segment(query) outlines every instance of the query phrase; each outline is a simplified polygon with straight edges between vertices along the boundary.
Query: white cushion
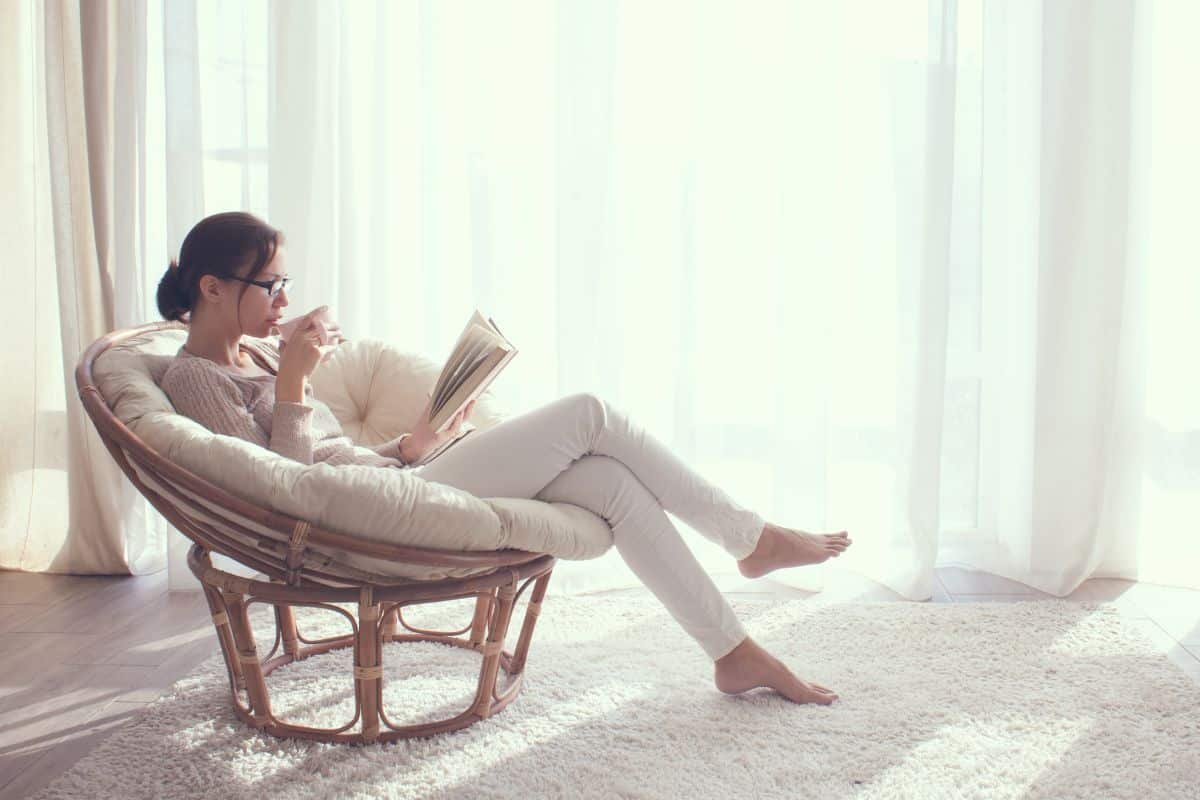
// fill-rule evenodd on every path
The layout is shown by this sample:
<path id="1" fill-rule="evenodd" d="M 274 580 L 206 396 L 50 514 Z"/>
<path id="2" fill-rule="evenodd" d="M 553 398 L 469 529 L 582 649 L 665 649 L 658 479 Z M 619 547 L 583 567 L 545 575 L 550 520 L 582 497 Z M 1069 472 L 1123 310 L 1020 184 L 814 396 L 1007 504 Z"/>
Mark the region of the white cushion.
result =
<path id="1" fill-rule="evenodd" d="M 186 328 L 178 327 L 142 334 L 113 347 L 96 360 L 93 372 L 96 384 L 117 417 L 151 448 L 180 466 L 250 503 L 311 522 L 325 529 L 373 541 L 441 549 L 481 551 L 511 548 L 552 554 L 563 559 L 589 559 L 603 554 L 612 544 L 612 531 L 603 518 L 572 504 L 517 498 L 481 498 L 447 485 L 424 480 L 411 471 L 354 465 L 301 464 L 247 441 L 214 433 L 192 420 L 177 414 L 157 384 L 186 337 Z M 311 378 L 314 394 L 331 408 L 347 434 L 359 445 L 379 444 L 409 429 L 423 407 L 441 365 L 420 354 L 404 352 L 377 340 L 358 340 L 342 344 Z M 387 575 L 433 578 L 471 574 L 471 568 L 414 567 L 325 549 L 325 553 L 353 567 Z M 482 430 L 504 419 L 499 403 L 489 390 L 481 396 L 470 421 Z"/>

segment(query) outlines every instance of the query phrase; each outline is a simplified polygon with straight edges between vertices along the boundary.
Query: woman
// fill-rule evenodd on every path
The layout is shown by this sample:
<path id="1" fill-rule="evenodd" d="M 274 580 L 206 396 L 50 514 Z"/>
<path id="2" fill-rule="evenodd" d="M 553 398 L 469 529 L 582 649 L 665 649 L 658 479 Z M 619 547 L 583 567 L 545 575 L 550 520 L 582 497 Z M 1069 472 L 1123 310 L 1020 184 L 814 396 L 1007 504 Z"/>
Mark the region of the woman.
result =
<path id="1" fill-rule="evenodd" d="M 592 394 L 571 395 L 466 437 L 461 429 L 474 404 L 468 405 L 441 434 L 430 430 L 424 416 L 412 431 L 371 449 L 352 444 L 329 409 L 314 397 L 307 380 L 322 358 L 320 323 L 307 314 L 280 350 L 259 350 L 242 337 L 268 338 L 287 306 L 289 277 L 282 234 L 252 215 L 236 212 L 209 216 L 191 230 L 158 287 L 157 300 L 163 318 L 188 322 L 188 337 L 161 383 L 177 410 L 221 434 L 242 437 L 302 463 L 361 464 L 407 469 L 423 479 L 454 486 L 479 497 L 518 497 L 576 504 L 604 518 L 613 530 L 615 546 L 629 566 L 714 661 L 715 684 L 720 691 L 734 695 L 756 687 L 769 687 L 793 702 L 830 704 L 838 697 L 831 689 L 800 679 L 748 636 L 720 592 L 693 557 L 665 512 L 670 511 L 735 556 L 741 574 L 753 578 L 783 567 L 822 562 L 843 552 L 851 542 L 846 532 L 812 534 L 775 525 L 739 505 L 699 475 L 619 410 Z M 336 344 L 341 332 L 333 323 L 325 328 Z"/>

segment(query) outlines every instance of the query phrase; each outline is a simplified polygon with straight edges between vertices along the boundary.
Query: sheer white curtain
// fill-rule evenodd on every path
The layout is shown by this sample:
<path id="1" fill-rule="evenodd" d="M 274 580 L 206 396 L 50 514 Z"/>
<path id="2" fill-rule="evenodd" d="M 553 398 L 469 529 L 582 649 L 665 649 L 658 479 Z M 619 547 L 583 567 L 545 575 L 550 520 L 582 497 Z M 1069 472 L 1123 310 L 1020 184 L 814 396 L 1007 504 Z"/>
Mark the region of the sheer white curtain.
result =
<path id="1" fill-rule="evenodd" d="M 809 528 L 846 527 L 859 533 L 858 566 L 911 596 L 928 596 L 936 553 L 954 107 L 954 12 L 917 3 L 889 7 L 888 36 L 861 33 L 861 8 L 763 4 L 750 16 L 731 4 L 620 4 L 292 3 L 200 5 L 196 21 L 204 142 L 205 175 L 205 212 L 247 205 L 286 230 L 298 278 L 297 307 L 331 301 L 349 334 L 384 338 L 441 356 L 472 306 L 485 307 L 523 351 L 496 388 L 515 412 L 583 389 L 623 406 L 715 481 L 780 522 Z M 595 588 L 635 582 L 614 553 L 602 562 L 561 567 L 559 587 Z M 729 557 L 695 535 L 689 540 L 710 569 L 730 571 Z M 793 573 L 799 584 L 819 589 L 818 568 Z"/>
<path id="2" fill-rule="evenodd" d="M 91 3 L 68 0 L 8 0 L 0 13 L 0 120 L 4 187 L 0 210 L 5 256 L 0 260 L 7 297 L 5 322 L 11 338 L 0 359 L 0 420 L 3 457 L 0 461 L 0 568 L 73 573 L 145 573 L 163 569 L 169 526 L 133 488 L 107 453 L 76 397 L 73 370 L 84 347 L 111 329 L 146 321 L 146 253 L 162 254 L 166 240 L 155 212 L 164 203 L 161 189 L 153 200 L 146 193 L 163 161 L 147 131 L 146 57 L 148 44 L 145 0 Z"/>
<path id="3" fill-rule="evenodd" d="M 574 391 L 590 390 L 623 407 L 714 481 L 783 525 L 853 531 L 856 546 L 837 561 L 918 600 L 929 596 L 937 562 L 967 563 L 1060 595 L 1094 575 L 1197 586 L 1200 561 L 1200 389 L 1187 368 L 1197 330 L 1189 197 L 1200 176 L 1196 120 L 1184 114 L 1199 60 L 1183 37 L 1200 21 L 1189 4 L 928 2 L 758 3 L 751 13 L 730 3 L 206 2 L 147 0 L 147 164 L 163 164 L 165 249 L 141 266 L 152 281 L 193 222 L 214 211 L 242 207 L 262 214 L 288 234 L 298 310 L 329 301 L 350 336 L 382 338 L 441 357 L 473 306 L 486 310 L 522 350 L 495 388 L 514 413 Z M 635 583 L 615 555 L 558 569 L 559 591 Z M 715 574 L 733 569 L 728 557 L 694 534 L 688 541 Z M 781 579 L 819 589 L 826 565 L 792 570 Z"/>

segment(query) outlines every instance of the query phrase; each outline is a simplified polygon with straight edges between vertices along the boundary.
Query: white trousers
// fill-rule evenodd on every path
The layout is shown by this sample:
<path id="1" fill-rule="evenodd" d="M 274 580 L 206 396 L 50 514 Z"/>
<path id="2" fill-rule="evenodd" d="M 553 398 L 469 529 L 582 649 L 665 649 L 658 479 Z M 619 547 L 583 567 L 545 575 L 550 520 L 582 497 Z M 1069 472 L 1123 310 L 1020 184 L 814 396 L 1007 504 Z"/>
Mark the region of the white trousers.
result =
<path id="1" fill-rule="evenodd" d="M 666 514 L 664 508 L 739 559 L 752 553 L 765 522 L 761 516 L 735 503 L 617 409 L 596 396 L 587 393 L 571 395 L 497 424 L 489 429 L 472 431 L 428 463 L 413 469 L 422 478 L 456 487 L 479 497 L 511 497 L 570 503 L 589 510 L 606 520 L 613 531 L 615 545 L 624 561 L 714 661 L 729 652 L 747 636 L 722 594 L 701 567 Z"/>

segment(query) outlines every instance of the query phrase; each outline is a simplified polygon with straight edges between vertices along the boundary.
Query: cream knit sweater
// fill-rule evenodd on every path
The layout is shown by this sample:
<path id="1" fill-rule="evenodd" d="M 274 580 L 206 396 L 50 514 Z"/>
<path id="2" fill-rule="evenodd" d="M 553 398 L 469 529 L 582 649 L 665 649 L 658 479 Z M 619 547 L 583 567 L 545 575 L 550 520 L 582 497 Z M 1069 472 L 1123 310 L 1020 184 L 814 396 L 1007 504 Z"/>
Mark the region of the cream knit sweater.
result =
<path id="1" fill-rule="evenodd" d="M 215 433 L 237 437 L 260 445 L 288 458 L 307 464 L 322 462 L 332 465 L 351 464 L 403 468 L 396 439 L 369 448 L 356 445 L 344 434 L 337 419 L 328 407 L 313 396 L 311 386 L 305 386 L 305 403 L 277 401 L 275 397 L 275 379 L 279 358 L 278 351 L 267 342 L 260 348 L 244 342 L 240 347 L 272 374 L 252 377 L 237 374 L 208 359 L 191 354 L 181 347 L 176 358 L 165 371 L 160 385 L 178 412 L 200 423 Z"/>

